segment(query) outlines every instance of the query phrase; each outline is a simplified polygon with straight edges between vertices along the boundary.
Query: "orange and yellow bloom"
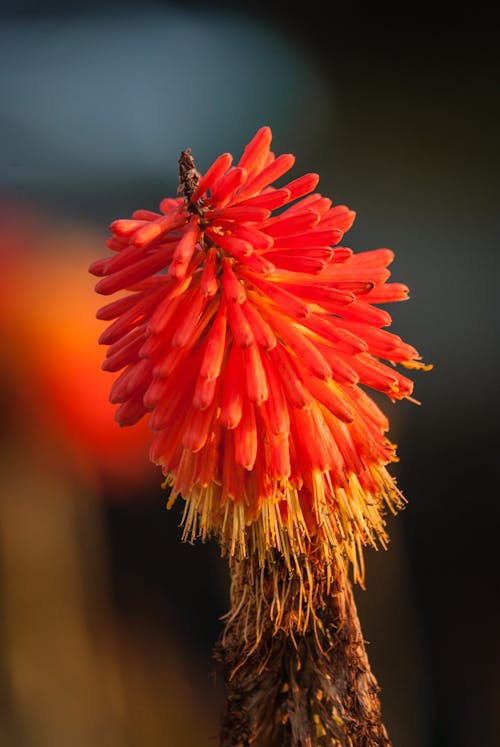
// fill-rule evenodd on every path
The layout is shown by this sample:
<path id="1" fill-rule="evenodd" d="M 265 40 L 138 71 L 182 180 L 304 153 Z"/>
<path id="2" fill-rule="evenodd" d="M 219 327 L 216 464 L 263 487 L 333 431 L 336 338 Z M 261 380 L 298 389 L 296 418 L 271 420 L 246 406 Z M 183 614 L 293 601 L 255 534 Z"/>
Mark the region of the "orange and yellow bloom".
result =
<path id="1" fill-rule="evenodd" d="M 100 277 L 96 292 L 119 297 L 99 310 L 97 318 L 111 322 L 99 339 L 108 349 L 103 369 L 112 372 L 122 371 L 112 386 L 110 400 L 117 405 L 116 420 L 130 426 L 147 414 L 152 435 L 150 458 L 161 467 L 171 491 L 169 505 L 180 495 L 185 501 L 184 538 L 217 536 L 225 553 L 237 558 L 257 551 L 262 565 L 278 551 L 291 567 L 301 555 L 351 565 L 357 581 L 363 578 L 362 546 L 386 542 L 385 509 L 398 510 L 404 500 L 386 468 L 395 458 L 395 447 L 387 438 L 388 420 L 365 390 L 365 386 L 383 392 L 392 400 L 411 399 L 413 383 L 395 367 L 422 368 L 417 350 L 386 329 L 392 317 L 378 305 L 407 299 L 407 286 L 388 282 L 393 254 L 388 248 L 356 253 L 340 243 L 355 219 L 355 212 L 315 192 L 320 177 L 310 173 L 273 187 L 295 163 L 292 154 L 276 156 L 271 149 L 271 130 L 265 126 L 258 131 L 235 166 L 229 152 L 219 156 L 203 176 L 197 172 L 188 150 L 180 158 L 180 196 L 163 199 L 157 212 L 137 210 L 130 219 L 113 221 L 107 245 L 113 254 L 92 264 L 90 271 Z"/>

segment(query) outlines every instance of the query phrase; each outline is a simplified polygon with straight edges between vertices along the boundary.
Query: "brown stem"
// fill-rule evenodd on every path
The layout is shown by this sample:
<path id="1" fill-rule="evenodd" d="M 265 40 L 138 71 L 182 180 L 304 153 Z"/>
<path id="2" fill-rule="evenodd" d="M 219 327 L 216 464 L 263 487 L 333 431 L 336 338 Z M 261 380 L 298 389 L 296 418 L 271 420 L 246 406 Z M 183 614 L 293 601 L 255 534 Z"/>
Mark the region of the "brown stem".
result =
<path id="1" fill-rule="evenodd" d="M 326 591 L 323 573 L 313 573 L 311 583 L 322 585 L 314 593 L 315 609 L 305 632 L 293 632 L 298 609 L 303 604 L 304 585 L 292 577 L 282 626 L 276 632 L 271 616 L 272 597 L 259 595 L 258 588 L 248 582 L 255 572 L 255 560 L 246 560 L 232 567 L 232 611 L 228 614 L 224 631 L 214 650 L 214 657 L 222 669 L 226 691 L 226 705 L 222 720 L 220 747 L 327 747 L 390 747 L 391 743 L 381 719 L 379 687 L 370 667 L 350 583 L 343 571 L 338 573 Z"/>

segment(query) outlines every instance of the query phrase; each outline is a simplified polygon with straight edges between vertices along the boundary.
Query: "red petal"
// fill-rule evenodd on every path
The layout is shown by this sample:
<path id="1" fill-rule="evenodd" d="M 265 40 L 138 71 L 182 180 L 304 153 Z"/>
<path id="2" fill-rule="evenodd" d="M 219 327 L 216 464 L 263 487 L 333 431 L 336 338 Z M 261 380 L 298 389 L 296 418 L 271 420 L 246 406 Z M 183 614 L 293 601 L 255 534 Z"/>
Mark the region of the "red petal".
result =
<path id="1" fill-rule="evenodd" d="M 225 351 L 226 334 L 227 326 L 227 319 L 225 303 L 222 302 L 207 339 L 204 353 L 199 375 L 203 378 L 211 380 L 217 378 L 220 374 Z"/>
<path id="2" fill-rule="evenodd" d="M 138 358 L 140 349 L 145 339 L 145 324 L 143 326 L 136 328 L 118 342 L 108 348 L 107 354 L 102 366 L 102 370 L 110 372 L 118 371 Z"/>
<path id="3" fill-rule="evenodd" d="M 171 343 L 172 347 L 177 347 L 182 348 L 191 342 L 195 328 L 202 313 L 208 303 L 208 299 L 202 295 L 199 285 L 190 300 L 189 305 L 183 309 L 183 313 L 180 319 L 176 330 L 172 338 Z"/>
<path id="4" fill-rule="evenodd" d="M 192 403 L 193 407 L 198 410 L 204 410 L 211 405 L 214 399 L 218 383 L 217 379 L 209 379 L 199 376 L 196 383 Z"/>
<path id="5" fill-rule="evenodd" d="M 275 248 L 300 248 L 304 250 L 310 247 L 318 247 L 322 246 L 327 247 L 337 243 L 342 238 L 343 234 L 340 230 L 333 228 L 334 229 L 321 230 L 319 229 L 314 231 L 302 232 L 292 236 L 284 234 L 280 234 L 275 239 Z M 269 226 L 266 226 L 267 233 Z M 297 218 L 301 217 L 298 214 Z"/>
<path id="6" fill-rule="evenodd" d="M 140 293 L 138 294 L 130 294 L 108 304 L 107 304 L 99 309 L 96 314 L 96 318 L 100 320 L 111 320 L 118 317 L 132 307 L 144 297 L 145 293 Z"/>
<path id="7" fill-rule="evenodd" d="M 246 146 L 238 164 L 239 167 L 246 169 L 249 174 L 253 173 L 261 170 L 269 154 L 270 146 L 272 139 L 272 134 L 271 130 L 267 125 L 258 130 L 250 142 Z"/>
<path id="8" fill-rule="evenodd" d="M 312 273 L 310 274 L 321 272 L 327 268 L 327 262 L 324 260 L 308 256 L 302 256 L 297 254 L 293 254 L 285 252 L 284 255 L 276 256 L 277 253 L 270 253 L 275 266 L 295 272 L 306 273 Z"/>
<path id="9" fill-rule="evenodd" d="M 142 393 L 138 393 L 132 398 L 118 407 L 115 414 L 115 419 L 118 424 L 122 426 L 128 426 L 133 425 L 139 421 L 147 412 L 143 404 L 143 397 Z"/>
<path id="10" fill-rule="evenodd" d="M 205 233 L 214 243 L 216 245 L 230 253 L 237 258 L 248 256 L 253 253 L 253 247 L 249 242 L 231 235 L 229 234 L 221 234 L 208 228 Z"/>
<path id="11" fill-rule="evenodd" d="M 242 412 L 242 383 L 243 369 L 241 349 L 236 345 L 232 345 L 229 353 L 224 380 L 222 388 L 220 421 L 222 425 L 229 429 L 235 428 L 241 420 Z"/>
<path id="12" fill-rule="evenodd" d="M 205 262 L 200 283 L 201 289 L 204 296 L 211 297 L 215 296 L 219 287 L 219 283 L 216 277 L 216 266 L 217 252 L 215 248 L 211 247 L 208 251 Z"/>
<path id="13" fill-rule="evenodd" d="M 148 225 L 149 221 L 141 220 L 121 219 L 113 221 L 110 225 L 110 230 L 116 235 L 120 237 L 127 237 L 143 226 Z M 155 219 L 160 216 L 155 215 Z"/>
<path id="14" fill-rule="evenodd" d="M 229 323 L 234 340 L 237 345 L 242 348 L 247 348 L 255 344 L 255 340 L 251 325 L 242 310 L 242 306 L 238 303 L 229 301 L 227 306 L 228 310 Z"/>
<path id="15" fill-rule="evenodd" d="M 258 346 L 254 344 L 244 350 L 244 363 L 246 383 L 246 391 L 250 401 L 260 405 L 268 399 L 269 394 L 266 376 Z"/>
<path id="16" fill-rule="evenodd" d="M 270 454 L 268 471 L 274 480 L 282 480 L 288 478 L 291 472 L 289 438 L 288 434 L 281 434 L 269 433 L 269 450 Z"/>
<path id="17" fill-rule="evenodd" d="M 355 211 L 351 210 L 345 205 L 337 205 L 333 207 L 323 216 L 320 224 L 322 229 L 331 228 L 337 228 L 343 233 L 347 232 L 352 226 L 356 217 Z"/>
<path id="18" fill-rule="evenodd" d="M 353 421 L 354 417 L 353 411 L 346 400 L 342 395 L 340 387 L 333 382 L 325 382 L 311 376 L 307 381 L 307 387 L 315 399 L 325 406 L 334 416 L 344 422 L 349 423 Z"/>
<path id="19" fill-rule="evenodd" d="M 272 161 L 250 182 L 239 192 L 238 197 L 240 201 L 251 197 L 257 194 L 270 184 L 292 168 L 295 162 L 295 157 L 291 154 L 283 154 Z"/>
<path id="20" fill-rule="evenodd" d="M 200 235 L 197 217 L 193 217 L 186 228 L 182 237 L 179 241 L 173 253 L 172 260 L 170 265 L 168 274 L 173 277 L 180 278 L 185 277 L 188 267 L 192 257 Z"/>
<path id="21" fill-rule="evenodd" d="M 356 301 L 346 306 L 342 306 L 336 303 L 332 303 L 328 305 L 324 304 L 325 308 L 338 314 L 344 318 L 369 324 L 378 327 L 382 327 L 390 325 L 392 320 L 389 314 L 384 310 L 380 309 L 362 301 Z"/>
<path id="22" fill-rule="evenodd" d="M 241 266 L 239 274 L 244 277 L 262 292 L 261 294 L 254 294 L 253 299 L 260 305 L 262 298 L 262 294 L 266 296 L 280 307 L 286 313 L 295 318 L 302 319 L 307 318 L 311 315 L 311 310 L 307 303 L 303 301 L 277 284 L 262 278 Z"/>
<path id="23" fill-rule="evenodd" d="M 324 317 L 317 314 L 312 314 L 308 319 L 303 321 L 303 325 L 325 339 L 327 341 L 332 342 L 336 345 L 340 345 L 343 349 L 347 348 L 347 353 L 355 353 L 367 351 L 368 346 L 364 341 L 350 332 L 338 326 L 337 322 L 340 321 L 337 317 Z"/>
<path id="24" fill-rule="evenodd" d="M 287 402 L 282 384 L 281 375 L 277 362 L 273 360 L 267 355 L 262 355 L 262 361 L 266 374 L 269 392 L 269 396 L 262 406 L 262 411 L 272 433 L 277 434 L 289 434 L 290 423 Z"/>
<path id="25" fill-rule="evenodd" d="M 210 406 L 202 410 L 191 410 L 182 441 L 184 448 L 188 449 L 195 453 L 204 447 L 211 431 L 216 403 L 215 399 Z"/>
<path id="26" fill-rule="evenodd" d="M 144 393 L 152 379 L 152 365 L 150 361 L 146 360 L 139 360 L 135 364 L 129 365 L 115 381 L 111 387 L 109 399 L 110 403 L 115 404 L 126 401 L 131 398 Z"/>
<path id="27" fill-rule="evenodd" d="M 351 356 L 345 353 L 337 347 L 334 348 L 328 345 L 317 343 L 317 346 L 323 357 L 327 362 L 332 372 L 332 378 L 338 383 L 354 384 L 358 383 L 359 379 L 358 375 L 355 370 L 353 362 L 357 356 Z"/>
<path id="28" fill-rule="evenodd" d="M 244 264 L 246 268 L 257 274 L 265 276 L 272 274 L 276 268 L 272 262 L 259 254 L 253 253 L 251 255 L 240 258 L 240 262 Z"/>
<path id="29" fill-rule="evenodd" d="M 142 294 L 135 304 L 122 314 L 110 325 L 102 332 L 98 339 L 99 344 L 107 345 L 114 343 L 134 328 L 148 320 L 153 310 L 156 306 L 162 291 L 153 293 Z"/>
<path id="30" fill-rule="evenodd" d="M 170 213 L 184 203 L 184 198 L 164 198 L 160 203 L 159 207 L 161 212 L 165 214 Z"/>
<path id="31" fill-rule="evenodd" d="M 181 225 L 185 222 L 185 217 L 182 213 L 181 209 L 171 213 L 145 225 L 136 231 L 131 238 L 132 242 L 139 246 L 145 246 L 149 245 L 159 238 L 173 229 Z"/>
<path id="32" fill-rule="evenodd" d="M 126 288 L 136 283 L 165 268 L 170 261 L 171 255 L 171 248 L 157 251 L 132 265 L 124 268 L 98 282 L 95 287 L 96 292 L 107 295 Z"/>
<path id="33" fill-rule="evenodd" d="M 219 218 L 227 220 L 249 222 L 261 222 L 265 220 L 269 217 L 271 211 L 265 208 L 257 207 L 248 207 L 235 205 L 211 210 L 207 211 L 207 218 L 209 218 L 216 223 Z"/>
<path id="34" fill-rule="evenodd" d="M 257 433 L 254 406 L 247 398 L 244 398 L 242 416 L 234 431 L 235 463 L 249 470 L 253 469 L 257 454 Z"/>
<path id="35" fill-rule="evenodd" d="M 237 204 L 243 206 L 252 206 L 263 207 L 272 210 L 276 209 L 287 203 L 290 198 L 290 194 L 289 190 L 281 188 L 283 189 L 273 189 L 262 193 L 241 202 L 237 199 Z"/>
<path id="36" fill-rule="evenodd" d="M 409 289 L 406 285 L 399 283 L 392 283 L 390 284 L 377 285 L 367 294 L 367 299 L 370 303 L 383 304 L 390 302 L 394 302 L 407 300 L 409 296 Z"/>
<path id="37" fill-rule="evenodd" d="M 377 267 L 385 267 L 393 261 L 394 257 L 394 252 L 389 249 L 382 248 L 353 254 L 353 255 L 350 261 L 350 266 Z"/>
<path id="38" fill-rule="evenodd" d="M 191 202 L 194 203 L 207 191 L 213 187 L 213 186 L 231 166 L 232 160 L 232 155 L 229 153 L 224 153 L 217 158 L 209 168 L 205 174 L 200 180 L 196 189 L 191 198 Z"/>
<path id="39" fill-rule="evenodd" d="M 345 467 L 342 457 L 334 441 L 330 431 L 318 407 L 314 407 L 293 411 L 293 434 L 297 452 L 297 456 L 303 472 L 318 471 L 324 472 L 332 470 L 338 484 L 344 481 Z"/>
<path id="40" fill-rule="evenodd" d="M 133 218 L 137 220 L 150 221 L 155 220 L 161 216 L 157 213 L 149 210 L 140 209 L 133 211 Z"/>
<path id="41" fill-rule="evenodd" d="M 293 366 L 290 355 L 280 343 L 268 354 L 272 363 L 279 372 L 280 381 L 287 399 L 293 407 L 302 408 L 310 404 L 312 400 L 311 396 L 304 386 L 295 367 Z"/>
<path id="42" fill-rule="evenodd" d="M 333 303 L 340 306 L 349 305 L 353 303 L 355 299 L 354 294 L 348 291 L 343 291 L 329 285 L 311 282 L 311 278 L 307 278 L 308 284 L 296 284 L 283 281 L 283 286 L 290 292 L 302 298 L 307 301 L 312 301 L 320 305 L 324 305 Z M 284 276 L 277 276 L 281 280 Z"/>
<path id="43" fill-rule="evenodd" d="M 233 167 L 222 177 L 216 185 L 211 198 L 209 204 L 219 207 L 223 207 L 229 202 L 231 197 L 234 193 L 245 181 L 247 177 L 247 173 L 246 170 L 238 167 Z"/>
<path id="44" fill-rule="evenodd" d="M 295 200 L 313 191 L 316 187 L 319 181 L 319 175 L 315 173 L 308 173 L 288 183 L 284 188 L 290 191 L 290 200 Z"/>
<path id="45" fill-rule="evenodd" d="M 269 324 L 265 321 L 261 315 L 253 305 L 253 304 L 248 302 L 242 303 L 242 310 L 246 317 L 250 325 L 254 337 L 257 343 L 266 350 L 270 350 L 276 346 L 277 342 L 276 337 Z"/>
<path id="46" fill-rule="evenodd" d="M 267 250 L 273 245 L 273 239 L 266 234 L 252 227 L 235 223 L 227 220 L 218 220 L 217 225 L 222 228 L 230 230 L 234 236 L 244 240 L 250 243 L 254 250 Z"/>
<path id="47" fill-rule="evenodd" d="M 225 296 L 228 302 L 233 302 L 240 304 L 246 300 L 246 292 L 244 286 L 235 274 L 228 259 L 223 259 L 223 268 L 222 283 Z"/>
<path id="48" fill-rule="evenodd" d="M 169 282 L 169 287 L 165 289 L 165 293 L 152 315 L 148 324 L 148 329 L 151 334 L 157 335 L 163 332 L 170 323 L 172 318 L 181 302 L 188 303 L 192 296 L 193 290 L 188 288 L 191 282 L 191 276 L 185 279 L 178 281 L 168 278 Z"/>
<path id="49" fill-rule="evenodd" d="M 293 351 L 307 369 L 316 376 L 323 379 L 327 379 L 331 378 L 332 374 L 330 367 L 313 342 L 305 336 L 303 332 L 298 330 L 289 319 L 275 312 L 269 312 L 268 314 L 271 324 L 274 329 Z"/>
<path id="50" fill-rule="evenodd" d="M 314 227 L 319 223 L 320 217 L 318 213 L 312 210 L 307 210 L 297 214 L 285 215 L 272 220 L 265 227 L 265 232 L 274 238 L 277 246 L 276 238 L 280 237 L 282 242 L 285 240 L 281 237 L 290 237 L 297 234 L 303 234 L 306 230 Z M 322 244 L 319 240 L 315 244 Z"/>

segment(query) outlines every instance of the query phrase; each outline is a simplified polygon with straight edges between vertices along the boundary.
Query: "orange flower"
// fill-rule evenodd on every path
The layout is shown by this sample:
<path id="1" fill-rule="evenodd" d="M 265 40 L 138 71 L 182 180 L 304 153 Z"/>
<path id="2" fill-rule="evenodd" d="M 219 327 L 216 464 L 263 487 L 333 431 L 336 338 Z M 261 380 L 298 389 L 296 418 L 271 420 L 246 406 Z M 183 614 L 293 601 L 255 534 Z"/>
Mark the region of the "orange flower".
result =
<path id="1" fill-rule="evenodd" d="M 119 405 L 115 417 L 120 425 L 132 425 L 149 412 L 152 461 L 161 466 L 171 492 L 170 507 L 179 494 L 185 499 L 184 538 L 217 535 L 225 552 L 236 558 L 256 550 L 263 564 L 277 550 L 290 566 L 300 555 L 312 555 L 327 563 L 351 561 L 357 581 L 363 577 L 362 546 L 386 541 L 384 514 L 386 506 L 395 511 L 404 501 L 385 465 L 395 460 L 395 446 L 387 440 L 388 420 L 359 384 L 384 392 L 392 400 L 411 397 L 413 384 L 390 363 L 422 369 L 417 350 L 383 328 L 391 323 L 390 315 L 376 305 L 407 299 L 407 286 L 388 282 L 393 254 L 388 248 L 358 253 L 338 244 L 355 219 L 355 212 L 314 192 L 320 177 L 310 172 L 279 187 L 271 186 L 294 166 L 294 155 L 273 155 L 270 128 L 260 128 L 234 167 L 230 153 L 221 154 L 202 177 L 196 170 L 189 150 L 180 155 L 180 197 L 163 199 L 159 213 L 138 209 L 129 220 L 114 220 L 107 244 L 114 256 L 94 262 L 89 271 L 101 278 L 95 289 L 104 296 L 120 292 L 120 297 L 99 310 L 98 319 L 114 322 L 101 334 L 100 343 L 109 346 L 103 368 L 111 373 L 124 369 L 111 388 L 110 401 Z"/>

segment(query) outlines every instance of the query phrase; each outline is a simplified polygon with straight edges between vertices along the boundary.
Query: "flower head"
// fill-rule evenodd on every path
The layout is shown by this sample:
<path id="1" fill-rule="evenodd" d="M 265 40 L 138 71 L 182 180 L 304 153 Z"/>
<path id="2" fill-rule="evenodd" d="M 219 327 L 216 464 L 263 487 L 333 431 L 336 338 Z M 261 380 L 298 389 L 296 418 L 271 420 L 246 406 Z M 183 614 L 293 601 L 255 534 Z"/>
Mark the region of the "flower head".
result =
<path id="1" fill-rule="evenodd" d="M 388 248 L 356 253 L 339 243 L 354 221 L 355 212 L 315 192 L 319 177 L 311 172 L 277 187 L 272 185 L 294 166 L 294 155 L 272 153 L 270 127 L 261 127 L 234 166 L 230 153 L 220 155 L 203 176 L 197 172 L 189 150 L 181 154 L 179 197 L 162 199 L 159 213 L 138 209 L 130 219 L 113 221 L 107 245 L 114 256 L 94 262 L 89 271 L 101 277 L 95 291 L 104 295 L 121 294 L 98 312 L 98 319 L 113 321 L 101 335 L 100 343 L 109 347 L 103 369 L 121 373 L 112 385 L 110 401 L 118 406 L 115 419 L 122 425 L 131 425 L 147 414 L 152 434 L 150 458 L 161 467 L 171 491 L 170 506 L 179 494 L 185 501 L 184 538 L 218 536 L 224 551 L 236 558 L 256 550 L 263 564 L 277 550 L 291 566 L 301 555 L 327 562 L 352 563 L 357 581 L 363 577 L 362 546 L 386 542 L 384 511 L 398 509 L 405 501 L 385 467 L 395 459 L 395 447 L 387 438 L 388 420 L 363 387 L 382 391 L 392 400 L 411 399 L 413 383 L 395 367 L 422 368 L 417 350 L 386 329 L 392 318 L 379 305 L 408 298 L 407 286 L 388 282 L 393 254 Z"/>

